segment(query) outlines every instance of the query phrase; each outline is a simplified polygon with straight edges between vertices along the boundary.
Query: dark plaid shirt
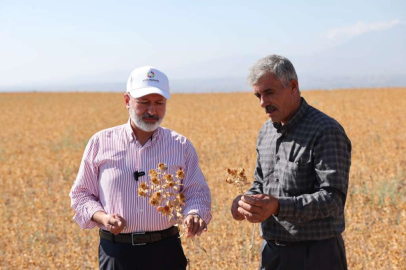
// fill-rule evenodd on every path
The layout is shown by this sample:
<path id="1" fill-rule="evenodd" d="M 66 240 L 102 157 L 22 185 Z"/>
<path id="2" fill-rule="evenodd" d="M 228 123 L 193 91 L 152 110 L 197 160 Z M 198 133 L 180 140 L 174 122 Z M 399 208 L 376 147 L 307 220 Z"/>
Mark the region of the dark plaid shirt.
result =
<path id="1" fill-rule="evenodd" d="M 260 130 L 257 145 L 257 160 L 254 183 L 246 194 L 267 194 L 279 198 L 280 209 L 277 216 L 273 215 L 261 224 L 261 235 L 267 240 L 293 241 L 316 240 L 332 238 L 342 233 L 345 229 L 344 210 L 347 192 L 351 159 L 351 144 L 344 130 L 338 122 L 311 106 L 302 98 L 301 107 L 287 124 L 283 125 L 268 120 Z"/>

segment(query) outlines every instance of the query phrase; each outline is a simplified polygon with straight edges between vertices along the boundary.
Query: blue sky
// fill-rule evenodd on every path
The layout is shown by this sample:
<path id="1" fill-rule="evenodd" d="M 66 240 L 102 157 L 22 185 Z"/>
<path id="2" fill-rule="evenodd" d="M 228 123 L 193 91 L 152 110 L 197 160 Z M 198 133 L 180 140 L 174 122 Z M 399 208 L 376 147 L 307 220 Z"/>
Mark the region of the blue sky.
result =
<path id="1" fill-rule="evenodd" d="M 15 1 L 0 0 L 0 90 L 38 89 L 63 85 L 102 83 L 124 83 L 132 69 L 140 66 L 151 65 L 163 70 L 171 80 L 217 78 L 244 78 L 250 65 L 258 58 L 274 53 L 284 55 L 293 60 L 297 60 L 300 71 L 308 70 L 308 57 L 316 54 L 334 52 L 335 48 L 342 46 L 361 36 L 373 33 L 379 34 L 406 23 L 406 1 L 284 1 L 196 1 L 105 1 Z M 388 53 L 388 48 L 382 48 L 382 53 Z M 399 42 L 405 42 L 402 36 Z"/>

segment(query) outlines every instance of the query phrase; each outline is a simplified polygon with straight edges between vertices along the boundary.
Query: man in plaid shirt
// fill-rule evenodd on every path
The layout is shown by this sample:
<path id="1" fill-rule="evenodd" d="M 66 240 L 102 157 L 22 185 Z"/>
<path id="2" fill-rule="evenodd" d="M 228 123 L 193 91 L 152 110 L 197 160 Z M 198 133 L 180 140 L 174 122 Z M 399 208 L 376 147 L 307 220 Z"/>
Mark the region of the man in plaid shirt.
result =
<path id="1" fill-rule="evenodd" d="M 257 161 L 253 184 L 244 196 L 238 196 L 233 202 L 231 210 L 234 220 L 247 220 L 253 223 L 261 222 L 261 235 L 264 240 L 262 244 L 261 269 L 347 269 L 345 248 L 341 233 L 345 230 L 344 209 L 347 194 L 351 156 L 351 144 L 343 128 L 337 121 L 311 106 L 301 97 L 296 73 L 292 63 L 286 58 L 275 54 L 258 60 L 251 69 L 248 79 L 260 104 L 270 118 L 260 130 L 257 143 Z"/>

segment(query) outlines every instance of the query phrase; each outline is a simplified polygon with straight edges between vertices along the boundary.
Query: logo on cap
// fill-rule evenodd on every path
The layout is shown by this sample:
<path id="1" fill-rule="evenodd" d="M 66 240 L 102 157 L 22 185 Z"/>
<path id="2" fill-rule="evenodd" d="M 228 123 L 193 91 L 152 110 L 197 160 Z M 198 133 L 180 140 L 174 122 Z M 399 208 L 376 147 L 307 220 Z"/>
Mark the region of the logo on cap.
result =
<path id="1" fill-rule="evenodd" d="M 148 78 L 154 78 L 155 76 L 155 74 L 152 70 L 147 73 Z"/>

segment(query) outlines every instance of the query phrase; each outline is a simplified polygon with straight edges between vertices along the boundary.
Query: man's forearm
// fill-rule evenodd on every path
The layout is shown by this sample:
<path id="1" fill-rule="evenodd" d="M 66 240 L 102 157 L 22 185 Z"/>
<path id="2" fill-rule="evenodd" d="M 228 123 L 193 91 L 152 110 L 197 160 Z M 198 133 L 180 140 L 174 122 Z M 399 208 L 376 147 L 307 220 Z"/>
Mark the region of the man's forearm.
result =
<path id="1" fill-rule="evenodd" d="M 104 226 L 106 224 L 107 214 L 105 212 L 101 211 L 97 211 L 97 212 L 93 214 L 92 219 L 92 221 L 94 221 Z"/>
<path id="2" fill-rule="evenodd" d="M 343 209 L 342 194 L 337 191 L 333 191 L 321 190 L 317 192 L 312 194 L 305 194 L 295 197 L 283 197 L 279 198 L 279 211 L 278 218 L 297 223 L 306 222 L 311 220 L 324 218 L 338 215 Z"/>

